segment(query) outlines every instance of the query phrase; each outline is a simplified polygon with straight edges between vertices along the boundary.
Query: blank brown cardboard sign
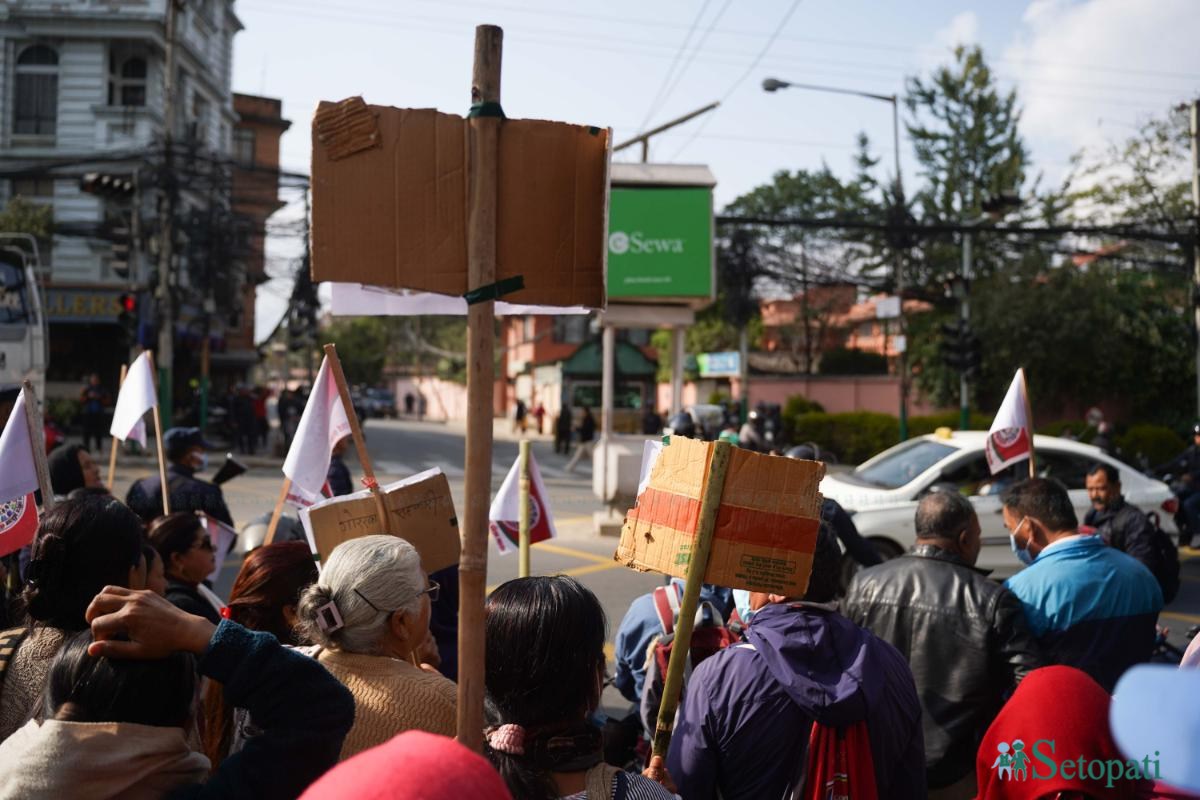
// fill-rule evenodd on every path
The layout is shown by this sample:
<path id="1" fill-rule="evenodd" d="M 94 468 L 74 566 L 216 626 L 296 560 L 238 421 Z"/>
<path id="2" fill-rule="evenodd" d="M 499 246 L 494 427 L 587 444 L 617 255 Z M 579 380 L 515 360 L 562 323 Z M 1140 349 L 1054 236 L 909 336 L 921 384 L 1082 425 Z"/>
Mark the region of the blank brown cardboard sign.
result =
<path id="1" fill-rule="evenodd" d="M 359 97 L 335 103 L 321 103 L 313 120 L 312 278 L 317 281 L 337 281 L 460 295 L 478 287 L 467 286 L 468 120 L 431 109 L 406 109 L 366 105 Z M 505 120 L 500 127 L 496 281 L 522 275 L 525 289 L 503 296 L 509 302 L 558 306 L 604 307 L 608 179 L 611 132 L 607 129 L 536 120 Z"/>
<path id="2" fill-rule="evenodd" d="M 385 504 L 391 523 L 391 533 L 411 543 L 420 554 L 425 572 L 431 573 L 458 563 L 461 549 L 457 520 L 447 478 L 441 471 L 431 471 L 383 488 Z M 319 561 L 324 562 L 337 545 L 360 536 L 385 533 L 378 514 L 376 501 L 369 492 L 361 491 L 353 494 L 328 500 L 303 511 Z"/>
<path id="3" fill-rule="evenodd" d="M 804 595 L 810 574 L 820 519 L 821 495 L 816 491 L 825 471 L 822 463 L 764 455 L 733 447 L 721 494 L 712 547 L 703 582 L 721 586 L 798 597 Z M 650 481 L 627 516 L 614 559 L 632 569 L 685 577 L 699 527 L 701 503 L 710 474 L 713 444 L 672 436 L 668 445 L 664 446 L 651 472 Z"/>

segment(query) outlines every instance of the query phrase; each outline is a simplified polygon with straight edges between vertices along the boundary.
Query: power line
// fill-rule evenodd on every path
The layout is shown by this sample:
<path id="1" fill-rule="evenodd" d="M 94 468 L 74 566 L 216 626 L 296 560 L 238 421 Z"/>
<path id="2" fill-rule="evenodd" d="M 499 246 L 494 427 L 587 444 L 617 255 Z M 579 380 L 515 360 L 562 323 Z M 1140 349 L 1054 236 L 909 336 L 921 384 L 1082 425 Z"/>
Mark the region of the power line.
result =
<path id="1" fill-rule="evenodd" d="M 709 5 L 712 0 L 705 0 L 694 18 L 671 63 L 653 99 L 639 128 L 643 130 L 646 128 L 658 106 L 659 101 L 671 80 L 680 59 L 685 51 L 690 40 Z"/>
<path id="2" fill-rule="evenodd" d="M 661 105 L 665 106 L 674 91 L 678 86 L 697 55 L 704 47 L 710 34 L 731 5 L 732 0 L 725 0 L 724 4 L 713 18 L 676 77 L 661 100 Z M 644 131 L 649 119 L 641 125 Z"/>

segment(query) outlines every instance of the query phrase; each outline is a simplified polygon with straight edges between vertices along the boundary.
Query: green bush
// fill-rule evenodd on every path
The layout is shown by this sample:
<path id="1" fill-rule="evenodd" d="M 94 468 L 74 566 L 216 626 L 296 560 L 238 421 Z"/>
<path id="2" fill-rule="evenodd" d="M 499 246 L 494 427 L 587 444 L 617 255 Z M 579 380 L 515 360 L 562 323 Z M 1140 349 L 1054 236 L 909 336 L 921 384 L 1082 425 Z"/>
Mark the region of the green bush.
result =
<path id="1" fill-rule="evenodd" d="M 946 427 L 958 431 L 961 417 L 959 411 L 951 411 L 930 415 L 909 417 L 909 436 L 912 437 L 935 433 L 938 428 Z M 992 416 L 973 411 L 969 417 L 969 429 L 987 431 L 992 421 Z"/>
<path id="2" fill-rule="evenodd" d="M 46 416 L 61 426 L 67 426 L 74 425 L 81 411 L 81 404 L 78 399 L 68 398 L 49 398 L 46 402 Z"/>
<path id="3" fill-rule="evenodd" d="M 1186 442 L 1172 429 L 1162 426 L 1147 424 L 1138 424 L 1130 427 L 1126 433 L 1117 437 L 1115 443 L 1127 463 L 1135 464 L 1143 457 L 1152 465 L 1160 464 L 1180 453 L 1186 446 Z"/>
<path id="4" fill-rule="evenodd" d="M 729 402 L 731 399 L 730 395 L 721 391 L 714 391 L 709 394 L 707 402 L 711 405 L 723 405 Z"/>
<path id="5" fill-rule="evenodd" d="M 1059 420 L 1037 427 L 1036 434 L 1060 437 L 1068 433 L 1079 441 L 1090 442 L 1096 431 L 1084 420 Z"/>
<path id="6" fill-rule="evenodd" d="M 855 349 L 837 348 L 828 351 L 821 356 L 819 367 L 820 375 L 864 375 L 887 374 L 888 366 L 886 357 L 880 354 Z"/>
<path id="7" fill-rule="evenodd" d="M 832 452 L 844 463 L 858 463 L 897 443 L 899 431 L 897 418 L 891 415 L 873 412 L 860 411 L 834 414 L 822 412 L 812 412 L 800 414 L 790 419 L 789 427 L 793 434 L 791 441 L 795 444 L 811 441 Z"/>
<path id="8" fill-rule="evenodd" d="M 820 404 L 801 395 L 793 395 L 787 399 L 781 411 L 781 415 L 785 440 L 792 442 L 797 442 L 793 425 L 795 419 L 804 414 L 819 412 L 824 412 L 824 408 Z"/>

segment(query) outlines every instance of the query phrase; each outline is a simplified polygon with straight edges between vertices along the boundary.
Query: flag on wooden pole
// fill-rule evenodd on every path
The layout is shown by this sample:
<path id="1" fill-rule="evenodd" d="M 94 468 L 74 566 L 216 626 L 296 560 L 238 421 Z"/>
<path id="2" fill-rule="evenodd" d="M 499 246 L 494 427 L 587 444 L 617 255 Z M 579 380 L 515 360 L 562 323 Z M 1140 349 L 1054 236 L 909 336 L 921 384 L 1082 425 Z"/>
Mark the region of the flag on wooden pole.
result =
<path id="1" fill-rule="evenodd" d="M 519 490 L 520 474 L 520 463 L 518 458 L 502 483 L 490 507 L 489 528 L 499 554 L 506 555 L 517 551 L 519 539 L 520 494 Z M 531 451 L 529 455 L 530 487 L 530 545 L 557 537 L 556 530 L 547 500 L 548 496 L 536 462 Z"/>
<path id="2" fill-rule="evenodd" d="M 995 474 L 1022 460 L 1033 458 L 1033 430 L 1023 369 L 1018 369 L 988 432 L 985 448 L 986 457 L 991 473 Z"/>
<path id="3" fill-rule="evenodd" d="M 40 488 L 26 411 L 25 393 L 20 391 L 0 438 L 0 556 L 14 552 L 31 543 L 37 530 L 38 521 L 34 493 Z"/>
<path id="4" fill-rule="evenodd" d="M 337 386 L 332 374 L 328 356 L 322 362 L 283 466 L 283 472 L 292 484 L 287 499 L 301 506 L 309 506 L 322 499 L 321 491 L 326 481 L 333 448 L 340 440 L 351 434 L 351 426 Z"/>
<path id="5" fill-rule="evenodd" d="M 120 388 L 110 428 L 110 435 L 122 441 L 133 439 L 145 449 L 147 438 L 144 415 L 158 405 L 157 395 L 149 351 L 140 354 L 130 367 Z"/>

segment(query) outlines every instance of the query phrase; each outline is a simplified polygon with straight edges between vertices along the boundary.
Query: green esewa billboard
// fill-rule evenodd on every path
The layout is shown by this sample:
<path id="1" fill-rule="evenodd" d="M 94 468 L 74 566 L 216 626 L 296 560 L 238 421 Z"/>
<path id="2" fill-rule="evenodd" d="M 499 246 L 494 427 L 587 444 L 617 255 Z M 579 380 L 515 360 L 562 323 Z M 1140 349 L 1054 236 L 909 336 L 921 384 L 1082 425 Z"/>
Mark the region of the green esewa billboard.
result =
<path id="1" fill-rule="evenodd" d="M 703 187 L 673 188 L 636 187 L 611 189 L 608 249 L 608 297 L 613 298 L 653 298 L 710 297 L 712 293 L 712 223 L 711 190 Z"/>

